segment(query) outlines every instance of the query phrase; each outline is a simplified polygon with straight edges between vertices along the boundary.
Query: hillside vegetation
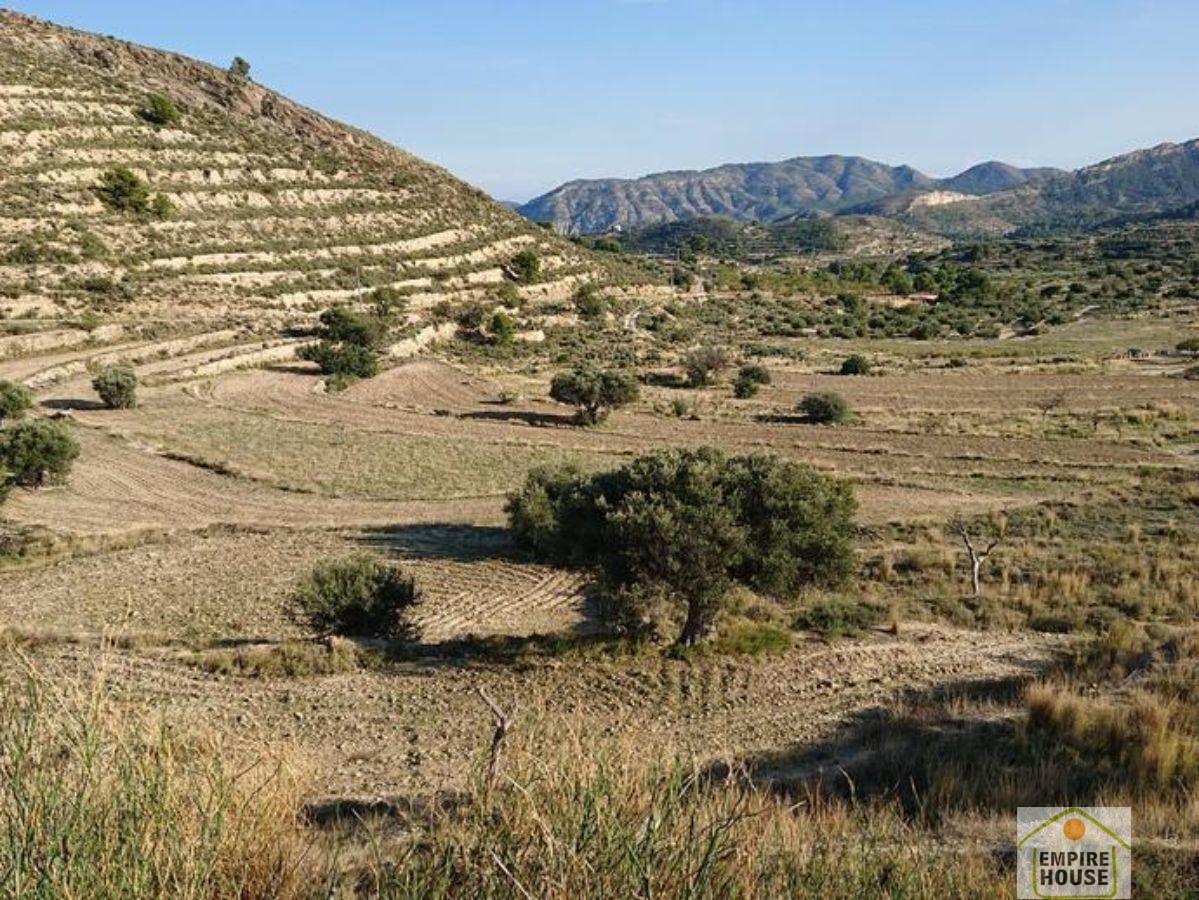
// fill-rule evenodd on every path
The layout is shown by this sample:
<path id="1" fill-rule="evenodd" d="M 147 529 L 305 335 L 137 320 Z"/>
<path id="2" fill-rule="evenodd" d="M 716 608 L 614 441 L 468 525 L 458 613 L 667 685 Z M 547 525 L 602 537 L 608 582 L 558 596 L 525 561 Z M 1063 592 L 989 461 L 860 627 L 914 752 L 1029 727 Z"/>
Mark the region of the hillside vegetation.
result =
<path id="1" fill-rule="evenodd" d="M 334 303 L 358 301 L 374 288 L 386 285 L 415 315 L 441 301 L 481 298 L 510 278 L 505 267 L 522 250 L 540 256 L 540 278 L 519 288 L 531 300 L 564 296 L 596 270 L 586 255 L 521 219 L 444 171 L 362 132 L 333 122 L 238 74 L 169 53 L 64 29 L 0 10 L 0 147 L 7 161 L 0 174 L 0 312 L 21 322 L 27 345 L 45 348 L 77 342 L 72 326 L 83 323 L 94 338 L 117 338 L 145 332 L 150 324 L 175 331 L 233 326 L 268 329 L 309 320 L 315 312 Z"/>

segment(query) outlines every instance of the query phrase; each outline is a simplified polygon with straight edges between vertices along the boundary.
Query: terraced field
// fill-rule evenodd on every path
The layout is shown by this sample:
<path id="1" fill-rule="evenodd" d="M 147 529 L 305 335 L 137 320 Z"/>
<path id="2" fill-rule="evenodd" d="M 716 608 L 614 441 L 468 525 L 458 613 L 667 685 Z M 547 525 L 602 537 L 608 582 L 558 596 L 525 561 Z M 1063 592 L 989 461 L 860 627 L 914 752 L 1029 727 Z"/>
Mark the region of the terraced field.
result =
<path id="1" fill-rule="evenodd" d="M 18 332 L 0 338 L 1 377 L 29 378 L 40 363 L 46 380 L 79 373 L 86 361 L 102 362 L 101 349 L 124 354 L 133 347 L 176 355 L 168 338 L 185 337 L 197 346 L 224 346 L 174 374 L 188 377 L 293 357 L 297 343 L 280 339 L 281 330 L 309 323 L 317 311 L 335 302 L 352 302 L 379 286 L 389 286 L 408 302 L 412 327 L 419 332 L 422 315 L 439 302 L 481 297 L 504 278 L 503 267 L 518 250 L 534 250 L 541 255 L 542 278 L 521 289 L 533 302 L 560 299 L 597 272 L 595 264 L 568 244 L 503 209 L 445 172 L 365 134 L 331 122 L 248 80 L 184 58 L 61 29 L 12 13 L 0 12 L 0 150 L 7 158 L 0 175 L 0 313 Z M 104 176 L 120 166 L 132 172 L 172 210 L 164 218 L 109 209 L 96 192 Z M 182 112 L 177 121 L 158 126 L 142 117 L 150 93 L 166 96 Z M 28 356 L 57 353 L 63 358 L 33 362 Z"/>

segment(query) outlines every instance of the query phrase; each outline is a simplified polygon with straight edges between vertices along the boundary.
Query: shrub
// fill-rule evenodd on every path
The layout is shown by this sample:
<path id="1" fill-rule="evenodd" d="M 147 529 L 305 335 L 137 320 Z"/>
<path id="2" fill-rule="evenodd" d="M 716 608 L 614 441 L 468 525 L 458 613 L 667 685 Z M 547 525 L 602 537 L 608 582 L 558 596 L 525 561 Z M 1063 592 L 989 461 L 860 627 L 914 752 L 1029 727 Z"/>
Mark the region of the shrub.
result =
<path id="1" fill-rule="evenodd" d="M 45 420 L 20 423 L 0 434 L 0 466 L 8 470 L 13 483 L 25 486 L 40 486 L 48 482 L 57 482 L 65 479 L 80 451 L 78 443 L 64 423 Z"/>
<path id="2" fill-rule="evenodd" d="M 356 554 L 340 559 L 323 561 L 298 583 L 295 590 L 295 609 L 297 616 L 319 633 L 361 637 L 400 638 L 410 633 L 403 617 L 421 597 L 414 579 L 405 576 L 398 567 L 390 566 L 370 554 Z"/>
<path id="3" fill-rule="evenodd" d="M 129 409 L 136 406 L 136 394 L 138 379 L 134 369 L 122 366 L 109 366 L 102 371 L 93 379 L 92 386 L 106 406 L 111 409 Z"/>
<path id="4" fill-rule="evenodd" d="M 118 167 L 105 172 L 101 177 L 100 183 L 95 189 L 98 196 L 105 205 L 114 210 L 138 213 L 144 213 L 149 209 L 150 195 L 148 187 L 133 171 L 126 167 Z"/>
<path id="5" fill-rule="evenodd" d="M 325 341 L 344 343 L 373 349 L 382 344 L 386 336 L 387 328 L 386 321 L 379 317 L 360 315 L 345 307 L 333 307 L 324 311 L 320 317 L 320 337 Z"/>
<path id="6" fill-rule="evenodd" d="M 683 620 L 677 643 L 691 645 L 707 635 L 734 582 L 775 597 L 785 597 L 807 584 L 837 584 L 847 577 L 852 567 L 852 517 L 855 506 L 851 487 L 806 467 L 767 456 L 729 457 L 712 448 L 662 450 L 640 457 L 619 470 L 585 477 L 576 469 L 536 470 L 505 506 L 515 540 L 539 557 L 562 564 L 591 566 L 598 569 L 613 601 L 606 613 L 610 623 L 634 631 L 646 627 L 646 611 L 659 604 L 682 611 Z"/>
<path id="7" fill-rule="evenodd" d="M 516 324 L 512 317 L 503 311 L 496 311 L 491 318 L 489 329 L 492 341 L 498 346 L 507 347 L 511 346 L 515 340 Z"/>
<path id="8" fill-rule="evenodd" d="M 840 374 L 844 376 L 865 375 L 869 374 L 872 368 L 871 362 L 865 357 L 859 354 L 853 354 L 845 359 L 840 368 Z"/>
<path id="9" fill-rule="evenodd" d="M 883 612 L 880 608 L 866 603 L 847 600 L 842 598 L 830 598 L 817 601 L 799 613 L 795 626 L 819 632 L 826 637 L 853 635 L 876 625 L 882 620 Z"/>
<path id="10" fill-rule="evenodd" d="M 831 392 L 823 392 L 806 395 L 800 402 L 798 408 L 810 421 L 821 424 L 839 424 L 848 421 L 851 415 L 851 411 L 847 402 L 841 395 Z"/>
<path id="11" fill-rule="evenodd" d="M 593 285 L 588 284 L 580 287 L 575 293 L 573 301 L 578 314 L 585 319 L 597 319 L 605 313 L 607 306 L 607 300 L 601 296 Z"/>
<path id="12" fill-rule="evenodd" d="M 145 121 L 158 126 L 167 126 L 177 123 L 181 116 L 179 109 L 171 99 L 161 94 L 151 93 L 147 97 L 145 105 L 138 112 L 139 117 Z"/>
<path id="13" fill-rule="evenodd" d="M 406 313 L 409 301 L 396 289 L 385 285 L 371 291 L 367 299 L 371 306 L 374 318 L 381 323 L 385 323 L 394 317 Z"/>
<path id="14" fill-rule="evenodd" d="M 300 348 L 298 356 L 302 359 L 316 363 L 323 375 L 336 377 L 337 381 L 330 381 L 330 386 L 345 385 L 350 379 L 375 377 L 378 373 L 380 365 L 378 348 L 385 341 L 388 329 L 386 319 L 379 316 L 363 316 L 344 307 L 332 307 L 320 315 L 320 342 Z"/>
<path id="15" fill-rule="evenodd" d="M 494 293 L 496 300 L 506 307 L 518 309 L 523 305 L 523 299 L 517 287 L 511 281 L 502 281 L 495 288 Z"/>
<path id="16" fill-rule="evenodd" d="M 487 311 L 485 305 L 480 302 L 467 302 L 455 313 L 455 320 L 459 327 L 465 331 L 478 332 L 482 330 Z"/>
<path id="17" fill-rule="evenodd" d="M 316 363 L 323 375 L 347 377 L 356 379 L 373 377 L 379 373 L 379 358 L 376 352 L 368 348 L 350 344 L 339 344 L 323 341 L 318 343 L 301 347 L 297 354 L 301 359 Z"/>
<path id="18" fill-rule="evenodd" d="M 730 364 L 728 353 L 723 347 L 708 345 L 695 348 L 688 352 L 683 359 L 683 364 L 689 384 L 693 387 L 701 387 L 707 385 L 720 373 L 727 369 Z"/>
<path id="19" fill-rule="evenodd" d="M 230 74 L 240 78 L 247 79 L 249 78 L 251 67 L 250 63 L 240 56 L 235 56 L 232 61 L 228 70 Z"/>
<path id="20" fill-rule="evenodd" d="M 164 194 L 159 193 L 154 195 L 148 207 L 149 214 L 158 219 L 163 220 L 171 219 L 175 212 L 175 207 L 171 200 Z"/>
<path id="21" fill-rule="evenodd" d="M 541 259 L 534 250 L 524 250 L 513 256 L 507 265 L 507 271 L 512 280 L 524 284 L 530 284 L 536 282 L 540 276 L 541 266 Z"/>
<path id="22" fill-rule="evenodd" d="M 1176 346 L 1177 351 L 1185 353 L 1199 353 L 1199 336 L 1193 336 L 1180 341 Z"/>
<path id="23" fill-rule="evenodd" d="M 739 398 L 744 399 L 755 396 L 762 386 L 770 383 L 771 377 L 767 368 L 760 364 L 748 363 L 740 367 L 734 386 L 734 395 Z"/>
<path id="24" fill-rule="evenodd" d="M 33 397 L 30 391 L 24 385 L 8 381 L 0 381 L 0 422 L 9 419 L 20 419 L 33 406 Z"/>
<path id="25" fill-rule="evenodd" d="M 556 374 L 551 383 L 550 397 L 556 401 L 577 406 L 576 417 L 580 424 L 593 425 L 603 421 L 613 409 L 627 405 L 637 400 L 640 392 L 636 378 L 630 373 L 617 370 L 602 371 L 591 368 L 581 367 L 572 371 Z"/>

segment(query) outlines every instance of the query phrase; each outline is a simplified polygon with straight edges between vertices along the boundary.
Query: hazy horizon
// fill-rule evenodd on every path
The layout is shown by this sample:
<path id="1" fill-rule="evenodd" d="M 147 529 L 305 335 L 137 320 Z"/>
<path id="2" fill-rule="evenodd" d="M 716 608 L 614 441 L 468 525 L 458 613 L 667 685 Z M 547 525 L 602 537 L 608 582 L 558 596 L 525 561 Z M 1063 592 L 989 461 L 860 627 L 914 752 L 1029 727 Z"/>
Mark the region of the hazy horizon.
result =
<path id="1" fill-rule="evenodd" d="M 1016 1 L 1001 9 L 967 10 L 945 0 L 906 5 L 863 3 L 851 14 L 808 3 L 728 3 L 715 0 L 590 0 L 574 4 L 454 0 L 436 5 L 352 0 L 337 5 L 269 0 L 160 6 L 144 0 L 116 0 L 100 5 L 77 0 L 16 0 L 11 9 L 223 64 L 236 54 L 251 60 L 254 78 L 315 109 L 374 133 L 454 172 L 502 200 L 525 201 L 566 181 L 584 178 L 629 178 L 657 172 L 830 154 L 857 155 L 946 177 L 985 160 L 1071 169 L 1133 149 L 1195 137 L 1199 98 L 1179 88 L 1186 83 L 1199 11 L 1186 3 Z"/>

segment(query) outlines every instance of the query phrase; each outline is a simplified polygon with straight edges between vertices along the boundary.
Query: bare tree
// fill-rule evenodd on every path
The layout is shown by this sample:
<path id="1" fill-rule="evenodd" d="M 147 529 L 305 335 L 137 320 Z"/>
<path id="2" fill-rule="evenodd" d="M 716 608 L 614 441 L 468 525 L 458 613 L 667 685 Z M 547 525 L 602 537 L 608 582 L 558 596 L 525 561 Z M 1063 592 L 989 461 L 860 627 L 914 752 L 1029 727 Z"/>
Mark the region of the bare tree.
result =
<path id="1" fill-rule="evenodd" d="M 950 525 L 951 530 L 957 534 L 962 540 L 969 557 L 972 591 L 972 597 L 977 598 L 982 595 L 981 581 L 981 569 L 994 550 L 1001 544 L 1003 537 L 1002 530 L 986 545 L 985 549 L 979 550 L 971 536 L 965 522 L 960 519 L 955 519 Z"/>
<path id="2" fill-rule="evenodd" d="M 494 722 L 494 729 L 486 767 L 486 788 L 489 795 L 498 775 L 504 743 L 514 723 L 512 716 L 515 710 L 505 713 L 486 693 L 481 687 L 476 687 L 476 692 L 491 712 Z"/>

